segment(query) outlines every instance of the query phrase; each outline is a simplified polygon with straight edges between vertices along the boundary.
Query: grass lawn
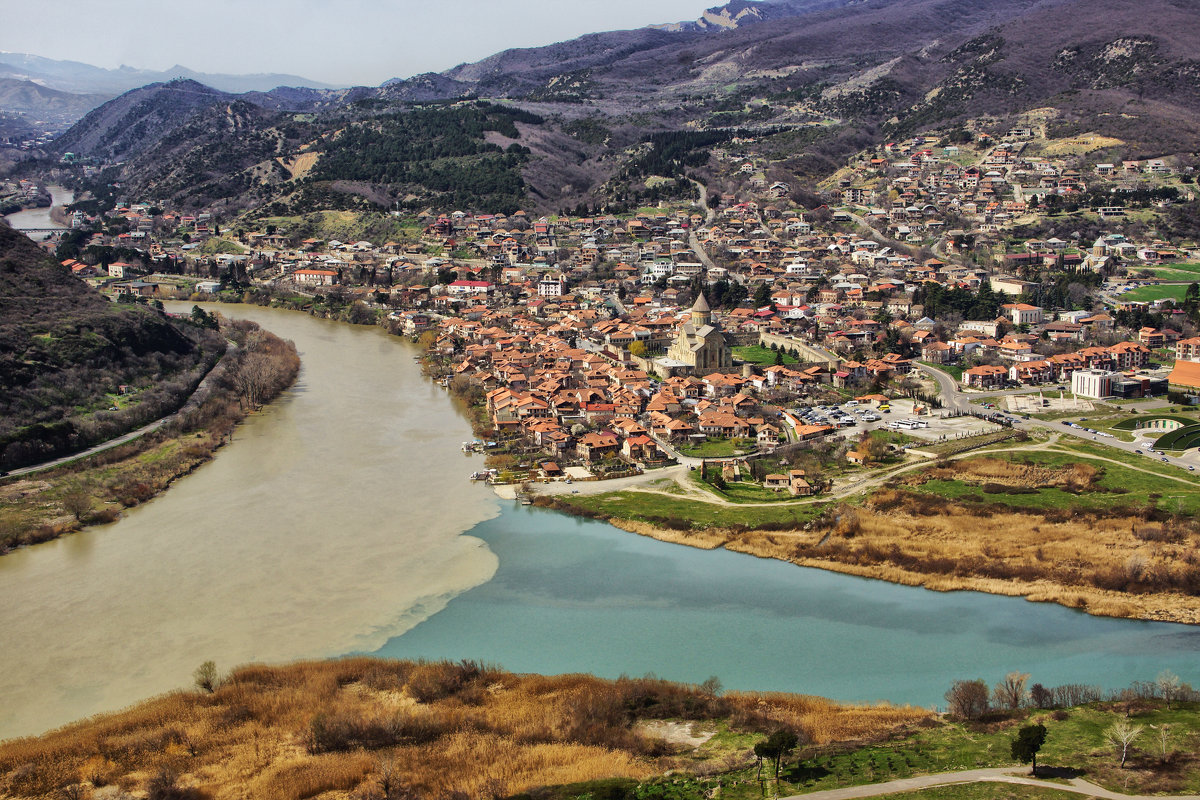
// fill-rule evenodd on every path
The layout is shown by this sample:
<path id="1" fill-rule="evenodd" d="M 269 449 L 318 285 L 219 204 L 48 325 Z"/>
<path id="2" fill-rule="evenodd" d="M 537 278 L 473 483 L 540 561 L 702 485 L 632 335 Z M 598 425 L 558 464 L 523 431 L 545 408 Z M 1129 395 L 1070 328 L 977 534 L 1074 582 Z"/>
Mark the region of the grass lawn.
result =
<path id="1" fill-rule="evenodd" d="M 1184 277 L 1178 278 L 1168 278 L 1184 280 L 1195 277 L 1194 278 L 1200 281 L 1200 263 L 1172 263 L 1159 267 L 1152 267 L 1147 270 L 1159 277 L 1166 277 L 1163 273 L 1177 273 Z"/>
<path id="2" fill-rule="evenodd" d="M 729 457 L 753 451 L 756 447 L 747 440 L 715 438 L 709 438 L 703 443 L 679 448 L 679 452 L 687 456 L 702 458 L 718 458 Z"/>
<path id="3" fill-rule="evenodd" d="M 957 365 L 947 364 L 937 364 L 932 362 L 922 361 L 917 362 L 945 372 L 953 377 L 957 381 L 961 383 L 963 371 L 963 367 Z"/>
<path id="4" fill-rule="evenodd" d="M 1188 472 L 1143 456 L 1139 456 L 1099 445 L 1066 442 L 1059 445 L 1070 453 L 1057 452 L 985 453 L 981 455 L 1026 463 L 1034 463 L 1052 467 L 1068 466 L 1081 461 L 1087 463 L 1089 455 L 1108 458 L 1138 467 L 1153 474 L 1106 462 L 1092 462 L 1104 471 L 1095 491 L 1076 493 L 1055 487 L 1040 488 L 1028 493 L 987 492 L 977 483 L 954 480 L 930 480 L 920 486 L 917 490 L 960 501 L 1005 505 L 1017 509 L 1042 510 L 1059 508 L 1106 509 L 1121 506 L 1155 506 L 1171 513 L 1197 513 L 1200 509 L 1200 484 Z M 1191 479 L 1191 485 L 1174 480 L 1164 480 L 1157 476 Z"/>
<path id="5" fill-rule="evenodd" d="M 897 793 L 886 795 L 891 800 L 1079 800 L 1081 795 L 1063 790 L 1034 786 L 1026 786 L 1015 784 L 991 783 L 975 783 L 932 787 L 912 792 Z"/>
<path id="6" fill-rule="evenodd" d="M 1117 792 L 1170 796 L 1200 791 L 1200 712 L 1194 702 L 1167 710 L 1154 700 L 1135 706 L 1129 721 L 1144 729 L 1132 747 L 1127 768 L 1120 768 L 1113 748 L 1104 742 L 1104 731 L 1124 716 L 1115 705 L 1101 703 L 1055 712 L 1040 710 L 1018 712 L 1013 718 L 984 723 L 939 722 L 883 742 L 859 746 L 800 747 L 784 764 L 777 787 L 771 784 L 769 762 L 762 769 L 763 782 L 755 766 L 736 768 L 718 776 L 696 777 L 681 773 L 640 783 L 627 778 L 548 788 L 547 800 L 701 800 L 717 796 L 725 800 L 760 800 L 766 795 L 783 796 L 887 782 L 910 777 L 979 768 L 1010 768 L 1014 774 L 1028 774 L 1029 768 L 1011 758 L 1010 745 L 1021 725 L 1045 724 L 1048 736 L 1038 755 L 1038 766 L 1071 770 L 1086 780 Z M 946 800 L 1067 800 L 1073 796 L 1054 788 L 992 783 L 976 783 L 937 787 L 886 796 L 900 798 Z M 727 727 L 719 723 L 717 736 L 695 751 L 702 759 L 711 747 L 713 761 L 733 751 L 746 752 L 762 736 L 728 735 Z M 1165 766 L 1159 758 L 1163 745 L 1172 758 Z M 1165 742 L 1159 736 L 1166 725 Z"/>
<path id="7" fill-rule="evenodd" d="M 635 491 L 625 491 L 592 496 L 576 495 L 558 497 L 561 503 L 616 518 L 660 524 L 667 519 L 689 521 L 696 528 L 745 526 L 751 528 L 766 524 L 794 524 L 799 526 L 819 515 L 825 506 L 821 503 L 791 504 L 781 503 L 766 507 L 726 506 L 713 503 L 697 502 L 694 498 L 674 497 Z"/>
<path id="8" fill-rule="evenodd" d="M 881 439 L 886 442 L 897 446 L 920 441 L 924 441 L 900 432 L 887 429 L 877 429 L 870 432 L 871 439 Z"/>
<path id="9" fill-rule="evenodd" d="M 775 364 L 777 354 L 781 356 L 781 364 L 786 365 L 794 365 L 799 363 L 798 359 L 786 353 L 779 351 L 774 351 L 769 348 L 758 345 L 750 346 L 732 347 L 732 353 L 735 358 L 760 366 L 771 366 Z"/>
<path id="10" fill-rule="evenodd" d="M 1098 704 L 1068 710 L 1065 719 L 1057 720 L 1047 711 L 1030 712 L 1028 719 L 981 725 L 945 724 L 920 731 L 908 737 L 847 752 L 811 755 L 785 771 L 786 789 L 808 792 L 953 770 L 1012 766 L 1015 772 L 1022 768 L 1010 757 L 1010 745 L 1020 725 L 1040 723 L 1047 727 L 1047 738 L 1038 758 L 1039 765 L 1077 769 L 1086 780 L 1123 792 L 1135 793 L 1151 779 L 1148 769 L 1119 769 L 1112 748 L 1103 743 L 1103 731 L 1122 716 L 1114 707 Z M 1139 748 L 1138 760 L 1153 763 L 1161 746 L 1157 732 L 1163 723 L 1170 725 L 1166 749 L 1188 754 L 1180 757 L 1188 763 L 1166 771 L 1158 780 L 1170 781 L 1173 793 L 1192 793 L 1200 789 L 1200 762 L 1191 756 L 1200 744 L 1200 711 L 1196 704 L 1185 704 L 1183 708 L 1166 709 L 1150 706 L 1130 720 L 1145 729 L 1135 746 Z M 946 787 L 944 797 L 1025 797 L 1030 795 L 955 794 L 965 787 Z"/>
<path id="11" fill-rule="evenodd" d="M 1189 286 L 1176 284 L 1178 285 L 1144 286 L 1122 294 L 1121 299 L 1127 301 L 1143 302 L 1164 299 L 1171 299 L 1177 302 L 1181 302 Z"/>
<path id="12" fill-rule="evenodd" d="M 737 503 L 755 503 L 788 502 L 795 501 L 788 491 L 782 490 L 777 492 L 752 481 L 728 481 L 725 490 L 721 490 L 714 486 L 701 482 L 697 477 L 695 484 L 716 496 Z"/>

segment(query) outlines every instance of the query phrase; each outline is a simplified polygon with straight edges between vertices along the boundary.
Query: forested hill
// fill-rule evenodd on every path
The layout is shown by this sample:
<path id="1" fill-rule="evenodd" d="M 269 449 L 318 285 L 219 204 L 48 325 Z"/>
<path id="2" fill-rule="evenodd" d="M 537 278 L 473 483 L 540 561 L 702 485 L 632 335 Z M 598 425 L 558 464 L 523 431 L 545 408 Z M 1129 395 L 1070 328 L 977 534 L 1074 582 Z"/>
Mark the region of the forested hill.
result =
<path id="1" fill-rule="evenodd" d="M 8 469 L 74 451 L 140 425 L 178 406 L 223 345 L 211 335 L 139 304 L 112 304 L 43 252 L 27 237 L 0 223 L 0 387 L 0 468 Z M 120 410 L 110 412 L 123 385 L 129 393 L 120 400 Z"/>
<path id="2" fill-rule="evenodd" d="M 846 156 L 871 144 L 981 120 L 1002 133 L 1024 113 L 1052 109 L 1052 139 L 1091 132 L 1121 140 L 1120 158 L 1143 159 L 1200 150 L 1200 21 L 1196 0 L 838 0 L 779 0 L 755 5 L 736 0 L 693 24 L 595 34 L 545 47 L 509 50 L 446 72 L 344 91 L 291 90 L 237 96 L 184 80 L 144 87 L 98 108 L 53 144 L 52 158 L 69 151 L 104 163 L 99 184 L 120 183 L 128 196 L 227 215 L 265 206 L 275 216 L 332 208 L 424 208 L 508 211 L 519 205 L 554 213 L 583 202 L 617 209 L 657 199 L 642 178 L 706 178 L 704 159 L 712 145 L 697 147 L 685 163 L 655 163 L 673 168 L 646 176 L 646 151 L 660 148 L 654 134 L 748 131 L 737 138 L 783 136 L 763 144 L 764 152 L 791 158 L 786 167 L 800 183 L 826 178 Z"/>

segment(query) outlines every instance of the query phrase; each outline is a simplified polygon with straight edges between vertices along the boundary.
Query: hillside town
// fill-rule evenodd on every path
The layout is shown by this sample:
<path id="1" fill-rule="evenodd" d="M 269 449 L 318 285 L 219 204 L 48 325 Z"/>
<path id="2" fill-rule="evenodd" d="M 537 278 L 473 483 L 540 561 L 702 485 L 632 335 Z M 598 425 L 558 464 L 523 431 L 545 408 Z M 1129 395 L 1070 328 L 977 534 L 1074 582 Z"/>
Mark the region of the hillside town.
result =
<path id="1" fill-rule="evenodd" d="M 1195 242 L 1133 239 L 1124 218 L 1133 198 L 1162 207 L 1191 194 L 1191 181 L 1163 160 L 1088 165 L 1086 158 L 1029 154 L 1033 128 L 1017 128 L 998 141 L 982 133 L 956 145 L 933 135 L 885 145 L 855 158 L 823 187 L 832 204 L 813 209 L 795 205 L 787 181 L 768 181 L 771 166 L 730 148 L 714 152 L 738 191 L 621 215 L 541 216 L 432 211 L 403 219 L 402 233 L 387 241 L 302 237 L 280 221 L 260 225 L 122 201 L 101 217 L 75 210 L 68 233 L 48 238 L 47 249 L 72 240 L 76 256 L 62 261 L 75 274 L 127 303 L 172 298 L 291 298 L 300 305 L 318 303 L 425 342 L 438 363 L 437 376 L 485 408 L 488 436 L 519 442 L 548 476 L 572 464 L 615 474 L 706 453 L 728 456 L 825 439 L 851 424 L 878 422 L 893 398 L 908 398 L 914 417 L 944 404 L 932 368 L 953 376 L 962 392 L 1052 389 L 1082 400 L 1133 399 L 1200 390 L 1200 337 L 1196 337 L 1197 292 L 1183 299 L 1129 300 L 1124 293 L 1156 282 L 1154 270 L 1200 258 Z M 1093 241 L 1013 236 L 1102 185 L 1118 200 L 1090 211 L 1100 232 Z M 852 440 L 838 456 L 861 464 L 868 447 Z M 793 495 L 817 489 L 788 479 Z M 1165 275 L 1178 284 L 1191 274 L 1176 270 Z M 1012 419 L 971 411 L 1001 424 Z M 856 416 L 836 404 L 853 402 Z"/>

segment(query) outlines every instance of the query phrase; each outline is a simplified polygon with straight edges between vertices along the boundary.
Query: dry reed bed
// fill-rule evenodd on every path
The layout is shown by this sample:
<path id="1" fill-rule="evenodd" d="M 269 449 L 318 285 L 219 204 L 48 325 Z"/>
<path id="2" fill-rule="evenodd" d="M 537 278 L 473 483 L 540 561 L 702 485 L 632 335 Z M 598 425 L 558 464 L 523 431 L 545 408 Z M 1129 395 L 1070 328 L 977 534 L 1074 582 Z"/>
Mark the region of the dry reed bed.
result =
<path id="1" fill-rule="evenodd" d="M 1014 511 L 1004 506 L 981 508 L 954 503 L 942 498 L 893 489 L 877 492 L 863 508 L 842 507 L 809 530 L 784 532 L 750 531 L 726 544 L 731 550 L 942 591 L 968 589 L 1024 597 L 1034 601 L 1054 602 L 1100 615 L 1200 623 L 1200 533 L 1192 520 L 1151 521 L 1132 515 L 1069 514 L 1055 510 L 1039 513 Z"/>
<path id="2" fill-rule="evenodd" d="M 665 541 L 710 549 L 719 546 L 760 557 L 942 591 L 973 590 L 1061 604 L 1099 615 L 1200 624 L 1200 521 L 1143 514 L 1131 509 L 1085 512 L 1066 509 L 1017 510 L 1002 504 L 967 504 L 907 489 L 937 479 L 1006 487 L 1016 492 L 1051 486 L 1074 492 L 1096 491 L 1102 472 L 1087 463 L 1050 467 L 985 457 L 937 465 L 902 480 L 899 487 L 876 491 L 862 507 L 842 504 L 799 531 L 705 529 L 680 532 L 639 522 L 611 520 L 617 527 Z"/>
<path id="3" fill-rule="evenodd" d="M 786 726 L 816 744 L 885 737 L 931 716 L 926 710 L 891 706 L 843 706 L 818 698 L 778 694 L 732 694 L 721 698 L 698 688 L 652 679 L 605 681 L 588 676 L 515 675 L 469 663 L 421 663 L 353 659 L 278 667 L 249 666 L 235 671 L 213 694 L 174 692 L 116 714 L 97 717 L 45 735 L 0 744 L 0 797 L 62 797 L 63 787 L 82 785 L 81 797 L 102 785 L 164 797 L 298 799 L 329 793 L 328 797 L 380 798 L 385 781 L 405 786 L 411 797 L 448 798 L 502 797 L 540 787 L 610 777 L 642 778 L 699 764 L 671 744 L 638 734 L 635 722 L 645 718 L 728 719 L 735 729 L 766 731 Z"/>

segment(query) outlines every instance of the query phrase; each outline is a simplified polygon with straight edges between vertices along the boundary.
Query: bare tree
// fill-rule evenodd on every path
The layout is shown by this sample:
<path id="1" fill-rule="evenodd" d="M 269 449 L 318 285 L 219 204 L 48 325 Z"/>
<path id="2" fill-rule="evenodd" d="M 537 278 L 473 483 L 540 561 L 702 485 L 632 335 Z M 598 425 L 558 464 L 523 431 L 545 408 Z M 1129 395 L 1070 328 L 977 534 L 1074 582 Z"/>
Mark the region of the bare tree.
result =
<path id="1" fill-rule="evenodd" d="M 1162 723 L 1158 728 L 1160 740 L 1160 748 L 1161 758 L 1163 762 L 1167 762 L 1167 745 L 1170 737 L 1171 725 L 1168 723 Z"/>
<path id="2" fill-rule="evenodd" d="M 1166 704 L 1170 710 L 1172 701 L 1179 697 L 1181 688 L 1181 681 L 1180 677 L 1169 670 L 1164 670 L 1156 677 L 1156 683 L 1159 691 Z"/>
<path id="3" fill-rule="evenodd" d="M 949 714 L 964 719 L 975 720 L 988 711 L 988 690 L 984 680 L 957 680 L 945 694 L 945 698 L 949 705 Z"/>
<path id="4" fill-rule="evenodd" d="M 87 486 L 81 484 L 77 484 L 67 491 L 62 497 L 62 503 L 64 510 L 80 522 L 91 512 L 93 505 L 93 498 Z"/>
<path id="5" fill-rule="evenodd" d="M 1143 732 L 1143 727 L 1121 718 L 1104 731 L 1104 740 L 1120 752 L 1120 767 L 1124 767 L 1126 762 L 1129 749 L 1132 744 Z"/>
<path id="6" fill-rule="evenodd" d="M 992 699 L 995 706 L 1016 710 L 1024 704 L 1027 692 L 1025 687 L 1030 677 L 1028 673 L 1014 672 L 1007 673 L 1006 677 L 994 686 L 992 693 Z"/>
<path id="7" fill-rule="evenodd" d="M 215 691 L 220 682 L 216 666 L 214 661 L 209 660 L 203 663 L 194 671 L 193 676 L 195 684 L 200 690 L 210 693 Z"/>

